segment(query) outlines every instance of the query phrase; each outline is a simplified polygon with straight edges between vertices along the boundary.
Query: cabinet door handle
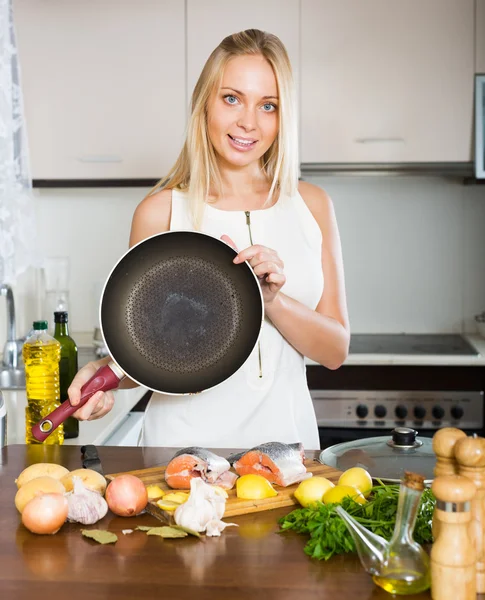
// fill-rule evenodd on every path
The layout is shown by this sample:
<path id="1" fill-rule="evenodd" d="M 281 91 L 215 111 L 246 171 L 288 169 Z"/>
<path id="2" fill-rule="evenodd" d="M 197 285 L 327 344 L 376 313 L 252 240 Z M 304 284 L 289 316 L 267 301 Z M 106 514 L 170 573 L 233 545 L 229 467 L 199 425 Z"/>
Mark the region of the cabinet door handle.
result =
<path id="1" fill-rule="evenodd" d="M 383 143 L 405 143 L 404 139 L 400 137 L 366 137 L 362 138 L 355 138 L 355 142 L 360 144 Z"/>

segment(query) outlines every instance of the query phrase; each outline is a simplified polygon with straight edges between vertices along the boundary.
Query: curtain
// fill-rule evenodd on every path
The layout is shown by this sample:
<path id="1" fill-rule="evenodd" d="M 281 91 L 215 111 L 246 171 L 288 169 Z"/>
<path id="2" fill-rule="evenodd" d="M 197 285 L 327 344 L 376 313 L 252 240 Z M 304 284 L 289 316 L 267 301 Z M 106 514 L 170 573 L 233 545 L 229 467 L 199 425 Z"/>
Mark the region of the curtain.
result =
<path id="1" fill-rule="evenodd" d="M 0 0 L 0 283 L 15 283 L 18 276 L 30 266 L 38 266 L 37 254 L 35 210 L 30 173 L 26 129 L 23 106 L 19 64 L 16 43 L 11 0 Z"/>

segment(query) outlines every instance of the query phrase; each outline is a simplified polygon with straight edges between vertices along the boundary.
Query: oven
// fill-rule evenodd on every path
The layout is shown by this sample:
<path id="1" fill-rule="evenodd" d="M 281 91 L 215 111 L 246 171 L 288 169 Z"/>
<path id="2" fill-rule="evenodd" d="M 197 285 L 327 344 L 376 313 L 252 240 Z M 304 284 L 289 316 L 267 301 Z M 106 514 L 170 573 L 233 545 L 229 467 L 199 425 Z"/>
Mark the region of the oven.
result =
<path id="1" fill-rule="evenodd" d="M 315 365 L 307 365 L 307 378 L 318 422 L 321 448 L 359 438 L 387 435 L 397 426 L 410 427 L 417 430 L 420 436 L 432 437 L 437 429 L 448 426 L 457 427 L 469 434 L 485 435 L 484 410 L 485 365 L 473 363 L 479 355 L 476 349 L 461 335 L 356 335 L 351 337 L 350 356 L 346 364 L 334 371 Z M 391 356 L 401 360 L 386 360 Z M 370 356 L 368 364 L 364 355 Z"/>

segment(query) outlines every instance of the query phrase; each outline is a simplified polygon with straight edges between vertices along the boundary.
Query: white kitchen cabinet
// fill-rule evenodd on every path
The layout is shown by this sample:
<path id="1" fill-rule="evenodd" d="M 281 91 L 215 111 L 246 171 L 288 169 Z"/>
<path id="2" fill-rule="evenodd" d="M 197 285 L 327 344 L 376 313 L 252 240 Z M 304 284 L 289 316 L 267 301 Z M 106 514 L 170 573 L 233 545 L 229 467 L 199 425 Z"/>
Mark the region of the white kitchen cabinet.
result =
<path id="1" fill-rule="evenodd" d="M 485 0 L 476 0 L 476 33 L 475 38 L 476 42 L 475 69 L 476 73 L 485 74 Z"/>
<path id="2" fill-rule="evenodd" d="M 301 0 L 301 79 L 302 161 L 320 163 L 385 163 L 470 161 L 472 156 L 474 52 L 474 0 L 365 0 Z"/>
<path id="3" fill-rule="evenodd" d="M 30 145 L 32 174 L 35 179 L 81 179 L 156 178 L 163 175 L 173 163 L 181 147 L 185 123 L 185 6 L 181 0 L 116 0 L 84 0 L 80 2 L 60 0 L 14 0 L 13 4 L 21 69 L 27 128 Z"/>
<path id="4" fill-rule="evenodd" d="M 250 28 L 265 30 L 278 36 L 284 44 L 291 60 L 296 83 L 298 86 L 299 46 L 299 0 L 267 0 L 263 2 L 256 0 L 245 0 L 244 4 L 227 2 L 227 0 L 187 0 L 187 89 L 189 102 L 193 90 L 204 64 L 212 51 L 227 35 Z"/>

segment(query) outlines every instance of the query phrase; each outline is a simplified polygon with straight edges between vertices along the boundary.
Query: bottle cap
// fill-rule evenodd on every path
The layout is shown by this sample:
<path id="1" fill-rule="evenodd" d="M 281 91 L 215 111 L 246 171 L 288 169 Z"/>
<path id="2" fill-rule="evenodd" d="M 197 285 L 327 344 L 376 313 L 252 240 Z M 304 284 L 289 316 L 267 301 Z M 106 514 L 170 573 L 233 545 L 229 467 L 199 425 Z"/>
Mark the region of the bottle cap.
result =
<path id="1" fill-rule="evenodd" d="M 34 326 L 33 324 L 34 329 L 47 329 L 47 321 L 34 321 Z"/>
<path id="2" fill-rule="evenodd" d="M 54 314 L 54 322 L 57 323 L 67 323 L 68 321 L 68 313 L 65 311 L 55 311 Z"/>

